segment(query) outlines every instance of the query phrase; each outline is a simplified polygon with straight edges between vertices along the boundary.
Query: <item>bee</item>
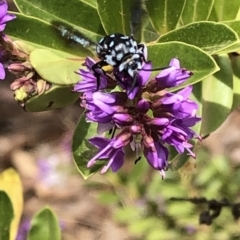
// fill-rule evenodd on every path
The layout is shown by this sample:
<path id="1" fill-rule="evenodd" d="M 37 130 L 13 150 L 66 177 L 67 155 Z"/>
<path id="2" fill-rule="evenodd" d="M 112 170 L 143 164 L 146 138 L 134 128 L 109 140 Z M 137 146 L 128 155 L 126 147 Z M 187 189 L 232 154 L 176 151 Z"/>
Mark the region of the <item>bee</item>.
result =
<path id="1" fill-rule="evenodd" d="M 121 80 L 117 78 L 117 73 L 123 72 L 128 74 L 133 80 L 132 87 L 134 87 L 136 83 L 137 75 L 138 71 L 142 69 L 143 64 L 147 62 L 146 57 L 146 46 L 143 44 L 138 44 L 136 40 L 132 36 L 128 36 L 118 33 L 113 33 L 115 34 L 108 35 L 102 38 L 98 43 L 96 49 L 97 57 L 101 60 L 94 65 L 93 65 L 92 69 L 96 77 L 99 69 L 104 69 L 104 67 L 109 65 L 113 68 L 116 69 L 115 76 L 120 82 Z M 97 86 L 99 86 L 99 80 L 97 77 Z"/>
<path id="2" fill-rule="evenodd" d="M 149 71 L 160 70 L 164 69 L 167 67 L 148 70 L 150 69 L 143 69 L 143 65 L 148 62 L 146 58 L 147 58 L 147 48 L 145 44 L 139 43 L 134 39 L 133 34 L 129 36 L 119 33 L 114 33 L 101 38 L 97 44 L 87 39 L 85 36 L 78 32 L 72 32 L 68 29 L 63 26 L 58 24 L 57 28 L 60 30 L 62 36 L 66 39 L 71 40 L 78 43 L 84 47 L 94 49 L 98 58 L 101 60 L 92 66 L 92 72 L 96 78 L 98 91 L 100 84 L 100 72 L 106 75 L 108 71 L 112 72 L 116 80 L 117 81 L 122 83 L 122 81 L 118 74 L 124 73 L 124 76 L 128 76 L 132 79 L 131 88 L 132 89 L 136 86 L 138 73 L 141 70 Z M 133 12 L 130 27 L 132 33 L 139 26 L 140 22 L 139 18 L 141 18 L 141 4 L 137 0 L 134 6 L 135 11 L 131 11 Z"/>

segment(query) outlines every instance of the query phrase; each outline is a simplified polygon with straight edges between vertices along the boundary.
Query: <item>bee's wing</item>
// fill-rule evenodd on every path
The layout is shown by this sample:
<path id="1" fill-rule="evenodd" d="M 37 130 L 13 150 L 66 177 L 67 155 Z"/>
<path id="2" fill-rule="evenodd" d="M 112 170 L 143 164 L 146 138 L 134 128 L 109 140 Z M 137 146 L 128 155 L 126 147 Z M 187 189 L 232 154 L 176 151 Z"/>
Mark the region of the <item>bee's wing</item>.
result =
<path id="1" fill-rule="evenodd" d="M 64 23 L 59 21 L 53 21 L 51 24 L 53 25 L 63 38 L 70 42 L 74 42 L 80 44 L 82 47 L 94 50 L 96 49 L 97 44 L 92 41 L 83 34 Z"/>
<path id="2" fill-rule="evenodd" d="M 131 12 L 131 16 L 130 27 L 131 33 L 134 37 L 136 39 L 139 41 L 141 40 L 142 31 L 142 27 L 144 20 L 147 15 L 146 11 L 144 7 L 144 1 L 146 0 L 132 0 L 132 5 L 130 10 Z"/>

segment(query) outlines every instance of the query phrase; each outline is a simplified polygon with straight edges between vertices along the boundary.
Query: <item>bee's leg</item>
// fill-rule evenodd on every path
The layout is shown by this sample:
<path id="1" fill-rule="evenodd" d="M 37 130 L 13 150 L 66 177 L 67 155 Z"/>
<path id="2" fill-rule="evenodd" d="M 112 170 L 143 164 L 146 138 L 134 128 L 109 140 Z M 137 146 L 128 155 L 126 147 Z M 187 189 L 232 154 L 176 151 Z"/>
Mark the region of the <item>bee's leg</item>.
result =
<path id="1" fill-rule="evenodd" d="M 138 52 L 142 58 L 145 63 L 149 63 L 151 61 L 147 61 L 146 56 L 147 58 L 146 54 L 147 56 L 147 48 L 145 44 L 141 43 L 139 44 L 138 45 Z"/>
<path id="2" fill-rule="evenodd" d="M 136 70 L 134 73 L 133 80 L 131 88 L 129 92 L 131 93 L 136 85 L 137 81 L 138 73 Z"/>
<path id="3" fill-rule="evenodd" d="M 104 66 L 109 65 L 103 61 L 100 61 L 96 63 L 92 66 L 92 69 L 93 73 L 96 78 L 97 84 L 97 91 L 99 90 L 100 84 L 100 78 L 102 74 L 106 75 L 106 73 L 103 69 Z"/>

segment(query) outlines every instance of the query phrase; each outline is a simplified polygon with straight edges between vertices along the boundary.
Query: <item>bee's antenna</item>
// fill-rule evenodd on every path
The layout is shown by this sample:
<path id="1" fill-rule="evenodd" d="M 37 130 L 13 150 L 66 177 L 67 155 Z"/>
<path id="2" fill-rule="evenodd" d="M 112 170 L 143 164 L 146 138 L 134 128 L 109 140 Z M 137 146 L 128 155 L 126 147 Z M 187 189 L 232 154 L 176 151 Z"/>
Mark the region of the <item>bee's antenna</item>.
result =
<path id="1" fill-rule="evenodd" d="M 146 71 L 158 71 L 163 70 L 171 67 L 169 66 L 165 67 L 157 68 L 150 69 L 146 69 L 142 68 L 141 70 Z"/>

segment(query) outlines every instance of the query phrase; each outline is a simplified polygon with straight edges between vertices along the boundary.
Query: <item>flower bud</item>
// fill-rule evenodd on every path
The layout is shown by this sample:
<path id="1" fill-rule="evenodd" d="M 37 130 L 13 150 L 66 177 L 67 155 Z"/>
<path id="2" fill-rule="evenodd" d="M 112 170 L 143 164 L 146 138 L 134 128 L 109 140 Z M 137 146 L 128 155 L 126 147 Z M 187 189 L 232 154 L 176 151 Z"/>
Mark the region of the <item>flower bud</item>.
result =
<path id="1" fill-rule="evenodd" d="M 127 126 L 133 123 L 134 120 L 133 119 L 131 115 L 126 113 L 115 113 L 112 118 L 115 123 L 121 126 Z"/>
<path id="2" fill-rule="evenodd" d="M 142 98 L 139 102 L 138 100 L 137 107 L 141 113 L 142 112 L 145 113 L 149 110 L 150 106 L 149 102 L 147 100 L 143 99 Z"/>

